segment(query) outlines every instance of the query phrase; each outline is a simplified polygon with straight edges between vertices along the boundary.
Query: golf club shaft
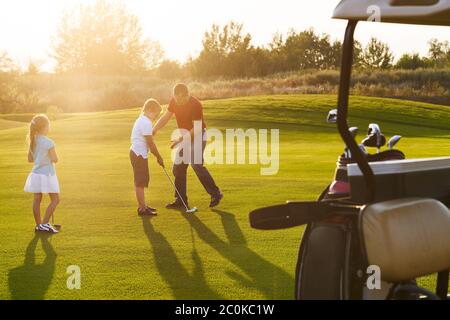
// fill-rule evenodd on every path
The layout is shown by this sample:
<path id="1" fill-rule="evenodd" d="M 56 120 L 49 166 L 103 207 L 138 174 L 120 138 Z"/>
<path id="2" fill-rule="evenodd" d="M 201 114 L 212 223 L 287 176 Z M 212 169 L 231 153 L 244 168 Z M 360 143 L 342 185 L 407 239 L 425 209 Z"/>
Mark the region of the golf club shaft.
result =
<path id="1" fill-rule="evenodd" d="M 182 197 L 175 184 L 169 175 L 165 167 L 163 167 L 163 169 L 167 177 L 173 186 L 179 198 L 182 202 L 187 211 L 189 211 L 190 210 Z"/>

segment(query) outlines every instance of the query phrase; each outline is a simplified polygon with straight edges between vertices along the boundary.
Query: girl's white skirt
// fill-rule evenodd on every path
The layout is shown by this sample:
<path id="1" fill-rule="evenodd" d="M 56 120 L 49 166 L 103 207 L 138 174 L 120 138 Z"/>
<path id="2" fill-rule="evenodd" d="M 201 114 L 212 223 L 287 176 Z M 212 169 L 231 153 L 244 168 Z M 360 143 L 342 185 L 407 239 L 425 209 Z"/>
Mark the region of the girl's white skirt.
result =
<path id="1" fill-rule="evenodd" d="M 60 193 L 59 183 L 56 175 L 46 175 L 42 174 L 30 173 L 27 179 L 25 184 L 24 191 L 30 193 L 43 193 L 47 194 L 51 193 L 58 194 Z"/>

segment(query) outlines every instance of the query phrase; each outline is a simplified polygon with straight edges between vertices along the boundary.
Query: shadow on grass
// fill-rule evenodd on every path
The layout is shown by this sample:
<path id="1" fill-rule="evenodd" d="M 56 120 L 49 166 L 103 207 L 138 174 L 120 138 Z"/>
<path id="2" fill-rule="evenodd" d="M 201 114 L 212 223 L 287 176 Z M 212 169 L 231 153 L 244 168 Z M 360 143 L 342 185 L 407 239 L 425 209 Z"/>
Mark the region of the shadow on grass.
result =
<path id="1" fill-rule="evenodd" d="M 209 287 L 206 280 L 200 257 L 194 246 L 192 253 L 192 258 L 195 266 L 192 275 L 185 269 L 178 259 L 172 247 L 164 236 L 160 232 L 156 231 L 151 223 L 151 218 L 146 217 L 142 218 L 144 231 L 152 247 L 152 251 L 156 265 L 160 274 L 164 280 L 169 286 L 173 293 L 175 299 L 187 300 L 188 299 L 222 299 L 219 294 Z"/>
<path id="2" fill-rule="evenodd" d="M 195 215 L 183 215 L 196 232 L 199 238 L 209 245 L 225 258 L 242 270 L 246 276 L 246 278 L 234 272 L 227 272 L 228 276 L 239 282 L 245 287 L 254 288 L 261 292 L 267 299 L 279 299 L 285 297 L 287 288 L 291 288 L 295 280 L 287 273 L 279 267 L 266 260 L 247 247 L 247 243 L 244 235 L 235 218 L 234 214 L 228 212 L 217 210 L 211 210 L 220 216 L 228 242 L 222 240 L 213 232 Z"/>
<path id="3" fill-rule="evenodd" d="M 43 300 L 52 280 L 54 275 L 57 255 L 49 241 L 51 235 L 47 234 L 41 234 L 37 233 L 31 241 L 28 246 L 25 253 L 24 264 L 16 268 L 10 270 L 8 275 L 9 281 L 9 287 L 11 294 L 11 298 L 15 300 Z M 36 264 L 35 251 L 40 238 L 45 255 L 44 261 L 40 264 Z"/>

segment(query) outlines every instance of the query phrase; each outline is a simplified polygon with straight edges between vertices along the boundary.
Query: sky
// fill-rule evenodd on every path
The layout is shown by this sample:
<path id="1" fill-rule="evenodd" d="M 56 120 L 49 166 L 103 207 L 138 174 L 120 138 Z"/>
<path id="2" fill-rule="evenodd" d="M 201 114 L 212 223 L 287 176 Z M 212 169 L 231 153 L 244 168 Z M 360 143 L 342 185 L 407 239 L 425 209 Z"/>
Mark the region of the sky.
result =
<path id="1" fill-rule="evenodd" d="M 331 19 L 332 13 L 339 0 L 316 0 L 312 1 L 296 0 L 165 0 L 158 1 L 150 0 L 126 0 L 125 2 L 131 13 L 139 17 L 146 37 L 159 41 L 165 51 L 168 58 L 183 62 L 190 56 L 196 56 L 201 49 L 203 33 L 214 23 L 223 24 L 233 20 L 244 24 L 244 30 L 253 36 L 253 45 L 263 45 L 269 43 L 274 33 L 278 32 L 285 34 L 292 28 L 299 31 L 312 27 L 319 33 L 329 33 L 333 39 L 342 40 L 346 22 Z M 29 60 L 40 61 L 44 70 L 51 71 L 54 65 L 49 57 L 51 40 L 64 10 L 75 6 L 79 3 L 91 3 L 95 0 L 0 0 L 0 50 L 6 50 L 20 65 L 25 66 Z M 389 44 L 397 58 L 404 52 L 427 53 L 427 43 L 429 39 L 450 40 L 450 27 L 414 26 L 371 23 L 364 22 L 358 28 L 355 37 L 364 44 L 373 36 Z"/>

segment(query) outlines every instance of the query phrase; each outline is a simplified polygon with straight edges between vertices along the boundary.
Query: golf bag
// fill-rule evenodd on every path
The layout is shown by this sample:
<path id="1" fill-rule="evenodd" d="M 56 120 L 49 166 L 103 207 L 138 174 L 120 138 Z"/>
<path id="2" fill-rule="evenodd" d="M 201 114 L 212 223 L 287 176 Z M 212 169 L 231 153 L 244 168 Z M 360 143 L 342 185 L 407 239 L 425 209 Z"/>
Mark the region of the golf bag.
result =
<path id="1" fill-rule="evenodd" d="M 350 158 L 349 160 L 343 153 L 338 159 L 336 165 L 336 169 L 335 173 L 334 180 L 330 186 L 325 189 L 319 200 L 323 200 L 322 197 L 327 199 L 332 198 L 341 198 L 350 196 L 350 184 L 348 180 L 347 165 L 355 162 Z M 386 161 L 401 160 L 405 159 L 405 155 L 401 151 L 397 150 L 388 150 L 372 155 L 367 155 L 368 161 L 371 162 L 379 162 Z"/>
<path id="2" fill-rule="evenodd" d="M 364 263 L 360 251 L 361 245 L 358 235 L 358 214 L 353 215 L 332 215 L 322 220 L 316 221 L 308 224 L 302 238 L 296 267 L 295 290 L 295 299 L 314 299 L 329 300 L 356 299 L 363 296 L 364 278 L 359 267 Z M 334 200 L 350 203 L 350 184 L 348 180 L 347 165 L 355 162 L 341 154 L 338 159 L 334 179 L 319 197 L 318 201 L 323 202 Z M 398 150 L 389 150 L 373 155 L 368 155 L 369 161 L 374 162 L 393 160 L 401 160 L 405 158 L 404 154 Z"/>

